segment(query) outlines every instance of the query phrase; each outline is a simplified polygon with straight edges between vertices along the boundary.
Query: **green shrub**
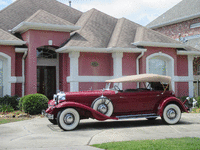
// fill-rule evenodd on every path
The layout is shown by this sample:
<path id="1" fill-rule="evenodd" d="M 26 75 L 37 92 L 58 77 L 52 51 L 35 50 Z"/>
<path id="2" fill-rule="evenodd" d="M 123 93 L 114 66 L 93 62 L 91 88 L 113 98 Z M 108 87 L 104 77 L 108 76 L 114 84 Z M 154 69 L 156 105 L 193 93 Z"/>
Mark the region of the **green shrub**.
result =
<path id="1" fill-rule="evenodd" d="M 33 94 L 27 95 L 21 98 L 19 103 L 20 109 L 21 110 L 22 110 L 26 113 L 28 113 L 32 115 L 35 114 L 40 114 L 42 110 L 47 108 L 48 106 L 48 99 L 45 95 L 36 93 L 37 94 Z"/>
<path id="2" fill-rule="evenodd" d="M 1 105 L 0 106 L 0 112 L 13 112 L 14 110 L 12 107 L 12 106 L 5 104 Z"/>
<path id="3" fill-rule="evenodd" d="M 196 98 L 197 103 L 197 107 L 200 108 L 200 96 Z"/>
<path id="4" fill-rule="evenodd" d="M 0 97 L 0 105 L 10 105 L 13 109 L 18 110 L 19 108 L 18 109 L 19 97 L 17 95 L 13 96 L 5 95 L 4 97 Z"/>

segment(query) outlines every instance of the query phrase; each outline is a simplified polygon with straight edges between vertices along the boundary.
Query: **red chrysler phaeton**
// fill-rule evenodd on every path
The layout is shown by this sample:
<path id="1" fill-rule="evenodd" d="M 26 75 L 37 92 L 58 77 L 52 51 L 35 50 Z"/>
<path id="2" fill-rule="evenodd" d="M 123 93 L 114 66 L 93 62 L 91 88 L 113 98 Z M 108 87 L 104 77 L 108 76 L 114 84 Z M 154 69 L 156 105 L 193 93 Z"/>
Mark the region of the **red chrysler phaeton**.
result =
<path id="1" fill-rule="evenodd" d="M 123 77 L 115 79 L 107 80 L 106 83 L 107 83 L 105 88 L 101 90 L 92 91 L 70 92 L 60 92 L 54 95 L 54 99 L 49 101 L 49 106 L 47 110 L 42 113 L 48 118 L 50 122 L 54 124 L 58 124 L 61 129 L 66 130 L 72 130 L 76 128 L 79 123 L 80 119 L 84 119 L 91 118 L 99 120 L 115 119 L 116 120 L 121 119 L 136 118 L 143 117 L 149 120 L 154 120 L 158 117 L 161 117 L 164 122 L 168 124 L 176 124 L 180 120 L 182 112 L 188 112 L 189 108 L 185 104 L 187 100 L 183 103 L 175 97 L 171 87 L 171 78 L 167 76 L 158 75 L 154 74 L 143 74 L 137 75 Z M 138 82 L 138 85 L 143 88 L 129 89 L 121 90 L 117 84 L 125 83 L 123 82 Z M 112 88 L 109 86 L 113 85 Z"/>

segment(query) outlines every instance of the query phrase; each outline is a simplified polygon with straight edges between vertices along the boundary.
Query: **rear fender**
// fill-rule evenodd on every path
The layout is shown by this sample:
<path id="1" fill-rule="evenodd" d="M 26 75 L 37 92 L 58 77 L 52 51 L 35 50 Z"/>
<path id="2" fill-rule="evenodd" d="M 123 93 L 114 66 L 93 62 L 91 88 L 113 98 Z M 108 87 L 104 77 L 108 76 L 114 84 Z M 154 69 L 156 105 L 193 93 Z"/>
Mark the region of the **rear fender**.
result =
<path id="1" fill-rule="evenodd" d="M 168 104 L 177 104 L 181 110 L 183 112 L 187 112 L 188 114 L 188 111 L 184 105 L 180 100 L 175 97 L 169 97 L 167 98 L 162 101 L 161 102 L 159 105 L 157 114 L 161 116 L 162 117 L 164 109 Z"/>
<path id="2" fill-rule="evenodd" d="M 90 111 L 93 117 L 94 118 L 101 121 L 109 119 L 113 119 L 118 120 L 118 118 L 114 117 L 109 117 L 93 109 L 92 108 L 82 104 L 74 102 L 61 102 L 63 103 L 59 103 L 56 107 L 57 109 L 68 108 L 66 107 L 80 108 L 84 110 Z"/>

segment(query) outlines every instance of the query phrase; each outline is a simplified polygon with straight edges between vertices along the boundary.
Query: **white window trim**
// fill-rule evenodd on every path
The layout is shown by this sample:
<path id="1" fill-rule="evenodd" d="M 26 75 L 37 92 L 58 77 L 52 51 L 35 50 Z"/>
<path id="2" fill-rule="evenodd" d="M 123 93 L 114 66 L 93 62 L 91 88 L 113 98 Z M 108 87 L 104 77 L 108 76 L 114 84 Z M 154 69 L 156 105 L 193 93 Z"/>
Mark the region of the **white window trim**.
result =
<path id="1" fill-rule="evenodd" d="M 167 72 L 166 72 L 168 76 L 171 76 L 172 80 L 172 90 L 175 91 L 174 75 L 174 57 L 173 59 L 170 55 L 160 52 L 159 53 L 155 53 L 150 55 L 146 57 L 146 73 L 149 73 L 149 63 L 150 59 L 152 59 L 154 57 L 159 57 L 157 58 L 161 57 L 161 59 L 165 58 L 163 59 L 168 63 L 166 64 L 167 70 Z"/>
<path id="2" fill-rule="evenodd" d="M 7 77 L 5 78 L 4 78 L 3 82 L 4 90 L 3 88 L 3 93 L 4 97 L 6 95 L 11 95 L 11 82 L 8 81 L 12 81 L 11 74 L 11 57 L 8 55 L 4 53 L 0 52 L 0 56 L 2 56 L 4 60 L 3 59 L 4 65 L 5 66 L 7 67 L 3 67 L 3 76 Z"/>

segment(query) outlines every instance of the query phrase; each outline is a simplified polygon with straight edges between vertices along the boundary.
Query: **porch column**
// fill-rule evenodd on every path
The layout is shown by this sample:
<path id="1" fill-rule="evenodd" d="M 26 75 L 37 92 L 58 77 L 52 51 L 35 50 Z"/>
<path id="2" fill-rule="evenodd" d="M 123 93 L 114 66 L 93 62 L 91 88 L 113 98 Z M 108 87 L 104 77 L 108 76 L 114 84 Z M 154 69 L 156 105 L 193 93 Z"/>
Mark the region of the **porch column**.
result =
<path id="1" fill-rule="evenodd" d="M 70 92 L 80 91 L 79 90 L 79 82 L 77 82 L 78 75 L 78 71 L 79 65 L 78 61 L 80 54 L 80 52 L 71 52 L 69 53 L 70 61 L 70 80 L 71 78 L 70 85 Z"/>
<path id="2" fill-rule="evenodd" d="M 194 90 L 193 87 L 194 89 L 193 83 L 194 79 L 193 74 L 193 61 L 194 57 L 192 55 L 188 55 L 188 69 L 189 83 L 189 88 L 188 86 L 189 90 L 189 97 L 193 97 L 194 95 Z"/>
<path id="3" fill-rule="evenodd" d="M 113 77 L 116 78 L 122 77 L 122 64 L 123 52 L 114 52 L 113 54 L 112 52 L 113 62 Z M 120 83 L 119 88 L 122 89 L 122 84 L 121 85 Z"/>

